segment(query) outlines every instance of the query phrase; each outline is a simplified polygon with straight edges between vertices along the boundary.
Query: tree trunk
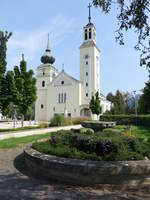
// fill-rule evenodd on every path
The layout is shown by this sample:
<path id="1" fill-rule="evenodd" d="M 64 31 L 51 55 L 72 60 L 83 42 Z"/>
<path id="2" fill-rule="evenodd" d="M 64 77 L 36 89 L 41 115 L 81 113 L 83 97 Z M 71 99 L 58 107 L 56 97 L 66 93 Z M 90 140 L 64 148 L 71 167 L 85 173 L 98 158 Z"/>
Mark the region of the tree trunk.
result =
<path id="1" fill-rule="evenodd" d="M 21 126 L 24 127 L 24 115 L 22 115 Z"/>

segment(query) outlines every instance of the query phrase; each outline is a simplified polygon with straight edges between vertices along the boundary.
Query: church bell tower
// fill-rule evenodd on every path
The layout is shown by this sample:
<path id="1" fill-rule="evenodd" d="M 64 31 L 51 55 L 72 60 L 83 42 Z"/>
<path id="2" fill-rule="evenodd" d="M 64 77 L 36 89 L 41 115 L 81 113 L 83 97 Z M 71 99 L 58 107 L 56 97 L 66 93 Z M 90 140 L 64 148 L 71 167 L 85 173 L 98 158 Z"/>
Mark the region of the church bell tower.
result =
<path id="1" fill-rule="evenodd" d="M 80 81 L 83 83 L 82 88 L 82 104 L 89 104 L 90 101 L 93 94 L 94 94 L 98 91 L 100 94 L 100 51 L 96 44 L 96 29 L 94 25 L 91 21 L 91 6 L 89 3 L 88 9 L 89 7 L 89 12 L 88 23 L 83 29 L 83 42 L 81 46 L 80 47 Z"/>

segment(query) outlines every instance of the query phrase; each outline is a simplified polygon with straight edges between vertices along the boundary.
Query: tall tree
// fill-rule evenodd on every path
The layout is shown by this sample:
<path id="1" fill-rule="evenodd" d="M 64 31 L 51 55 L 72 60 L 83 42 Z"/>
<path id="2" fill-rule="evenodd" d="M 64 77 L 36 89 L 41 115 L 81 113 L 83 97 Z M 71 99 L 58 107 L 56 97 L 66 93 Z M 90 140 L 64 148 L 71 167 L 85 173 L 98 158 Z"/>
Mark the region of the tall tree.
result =
<path id="1" fill-rule="evenodd" d="M 17 89 L 15 83 L 14 75 L 13 71 L 8 71 L 5 76 L 2 80 L 2 85 L 1 89 L 2 93 L 1 106 L 2 104 L 1 109 L 2 113 L 4 116 L 8 116 L 9 114 L 10 106 L 11 108 L 14 101 L 17 97 Z"/>
<path id="2" fill-rule="evenodd" d="M 7 31 L 3 32 L 4 31 L 0 31 L 0 111 L 2 107 L 1 102 L 2 101 L 4 97 L 2 91 L 2 85 L 4 81 L 3 80 L 5 75 L 7 62 L 6 61 L 7 44 L 9 38 L 11 37 L 12 33 L 8 33 Z"/>
<path id="3" fill-rule="evenodd" d="M 126 92 L 124 94 L 123 92 L 123 97 L 125 108 L 125 113 L 128 114 L 135 114 L 135 100 L 136 96 L 135 98 L 132 93 Z"/>
<path id="4" fill-rule="evenodd" d="M 118 90 L 117 90 L 114 100 L 114 110 L 115 114 L 125 114 L 125 107 L 123 98 L 122 93 Z"/>
<path id="5" fill-rule="evenodd" d="M 133 29 L 136 34 L 137 38 L 137 44 L 135 45 L 135 49 L 141 52 L 140 61 L 140 65 L 143 66 L 143 65 L 147 67 L 148 68 L 150 68 L 150 37 L 149 39 L 150 31 L 150 1 L 148 0 L 130 0 L 132 1 L 124 0 L 93 0 L 93 2 L 94 6 L 99 7 L 107 14 L 110 12 L 113 6 L 117 6 L 116 16 L 118 23 L 117 33 L 116 38 L 120 45 L 124 45 L 124 41 L 123 38 L 124 32 L 130 30 L 128 29 Z"/>
<path id="6" fill-rule="evenodd" d="M 17 90 L 17 97 L 14 101 L 14 104 L 18 107 L 19 111 L 22 115 L 22 125 L 23 127 L 24 117 L 27 113 L 29 109 L 33 104 L 36 100 L 36 80 L 33 75 L 35 75 L 34 74 L 33 70 L 31 70 L 27 71 L 27 64 L 25 60 L 24 59 L 24 55 L 22 55 L 22 59 L 20 63 L 20 67 L 16 66 L 14 68 L 14 73 L 15 83 Z"/>
<path id="7" fill-rule="evenodd" d="M 100 106 L 100 101 L 99 92 L 96 92 L 95 97 L 93 96 L 95 95 L 93 95 L 89 105 L 90 109 L 92 113 L 92 114 L 96 114 L 98 119 L 98 115 L 100 115 L 102 111 L 101 104 Z"/>
<path id="8" fill-rule="evenodd" d="M 138 104 L 138 113 L 143 114 L 150 114 L 150 81 L 148 81 L 145 85 L 144 90 L 143 88 L 143 93 L 140 98 Z"/>
<path id="9" fill-rule="evenodd" d="M 111 92 L 107 94 L 106 99 L 112 103 L 114 103 L 114 96 Z"/>

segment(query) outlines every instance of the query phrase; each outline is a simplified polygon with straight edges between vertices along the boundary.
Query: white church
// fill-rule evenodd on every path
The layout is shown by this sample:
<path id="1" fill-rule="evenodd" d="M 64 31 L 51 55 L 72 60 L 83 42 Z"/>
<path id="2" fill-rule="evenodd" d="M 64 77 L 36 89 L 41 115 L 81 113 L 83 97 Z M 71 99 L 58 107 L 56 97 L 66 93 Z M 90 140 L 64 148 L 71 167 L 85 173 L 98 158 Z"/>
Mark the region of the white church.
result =
<path id="1" fill-rule="evenodd" d="M 80 80 L 78 80 L 66 73 L 64 69 L 59 73 L 57 68 L 54 66 L 55 58 L 51 54 L 49 43 L 49 36 L 47 47 L 44 54 L 41 58 L 42 63 L 37 69 L 37 98 L 35 110 L 35 119 L 38 121 L 50 121 L 52 117 L 56 114 L 62 114 L 68 117 L 74 118 L 81 117 L 87 117 L 96 118 L 92 114 L 89 108 L 89 103 L 93 94 L 94 94 L 98 91 L 100 95 L 101 104 L 102 108 L 102 114 L 106 111 L 111 109 L 112 105 L 108 100 L 106 100 L 105 96 L 100 93 L 100 51 L 96 43 L 96 29 L 93 23 L 91 23 L 90 4 L 89 6 L 89 20 L 87 25 L 83 29 L 83 42 L 80 47 Z"/>

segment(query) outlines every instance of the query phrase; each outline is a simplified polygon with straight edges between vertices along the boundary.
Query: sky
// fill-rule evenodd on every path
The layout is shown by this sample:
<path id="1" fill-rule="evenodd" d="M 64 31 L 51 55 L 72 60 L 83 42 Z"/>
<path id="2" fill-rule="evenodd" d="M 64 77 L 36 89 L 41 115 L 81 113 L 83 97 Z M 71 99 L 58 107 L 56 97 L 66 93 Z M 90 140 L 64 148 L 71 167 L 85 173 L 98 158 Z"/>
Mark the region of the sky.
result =
<path id="1" fill-rule="evenodd" d="M 47 42 L 47 35 L 50 34 L 50 46 L 52 54 L 56 58 L 55 66 L 60 72 L 64 63 L 65 72 L 78 79 L 80 78 L 79 71 L 79 48 L 83 41 L 82 34 L 83 28 L 88 22 L 88 7 L 89 0 L 54 0 L 8 0 L 0 0 L 0 30 L 6 30 L 13 32 L 13 36 L 9 39 L 7 55 L 7 69 L 12 70 L 15 65 L 19 65 L 22 53 L 24 53 L 26 62 L 27 60 L 28 69 L 33 69 L 36 75 L 37 66 L 41 64 L 40 59 L 45 50 Z M 139 66 L 140 53 L 134 50 L 134 46 L 137 41 L 137 35 L 132 31 L 125 34 L 125 46 L 120 46 L 115 40 L 115 32 L 117 29 L 116 12 L 116 8 L 114 7 L 109 15 L 102 13 L 100 9 L 92 7 L 92 21 L 96 27 L 97 35 L 97 45 L 100 50 L 100 77 L 101 91 L 105 96 L 109 92 L 115 93 L 118 89 L 123 92 L 136 90 L 140 90 L 144 87 L 145 83 L 148 79 L 148 71 L 143 67 Z"/>

